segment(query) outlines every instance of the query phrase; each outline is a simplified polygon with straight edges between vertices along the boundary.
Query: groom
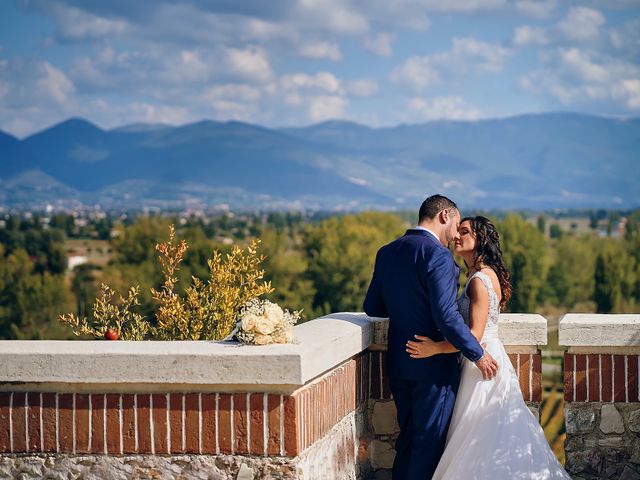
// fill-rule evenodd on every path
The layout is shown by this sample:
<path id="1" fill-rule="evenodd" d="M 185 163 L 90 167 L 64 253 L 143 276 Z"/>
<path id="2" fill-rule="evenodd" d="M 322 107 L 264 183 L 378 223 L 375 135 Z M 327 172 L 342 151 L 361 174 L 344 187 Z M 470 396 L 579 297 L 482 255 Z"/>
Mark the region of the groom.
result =
<path id="1" fill-rule="evenodd" d="M 407 231 L 404 236 L 382 247 L 377 253 L 374 272 L 364 303 L 364 310 L 369 316 L 390 317 L 388 335 L 387 372 L 396 408 L 400 432 L 396 442 L 396 455 L 393 467 L 393 480 L 425 480 L 431 478 L 442 454 L 459 384 L 460 369 L 458 354 L 444 354 L 421 359 L 412 359 L 406 351 L 406 344 L 415 334 L 427 336 L 436 341 L 447 339 L 467 358 L 476 364 L 485 379 L 493 378 L 497 370 L 497 363 L 481 346 L 466 325 L 458 310 L 456 301 L 459 269 L 447 247 L 457 234 L 460 214 L 455 203 L 446 197 L 434 194 L 425 200 L 420 208 L 418 226 Z"/>

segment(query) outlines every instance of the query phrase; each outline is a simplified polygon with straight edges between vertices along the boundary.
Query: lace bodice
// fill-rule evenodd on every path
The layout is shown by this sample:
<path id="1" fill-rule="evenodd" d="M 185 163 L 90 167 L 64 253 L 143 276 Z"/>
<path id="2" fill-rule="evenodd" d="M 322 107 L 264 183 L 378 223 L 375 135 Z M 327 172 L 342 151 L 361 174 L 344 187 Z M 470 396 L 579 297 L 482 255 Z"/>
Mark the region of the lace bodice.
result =
<path id="1" fill-rule="evenodd" d="M 467 290 L 472 279 L 478 277 L 487 288 L 489 296 L 489 309 L 487 323 L 483 337 L 485 339 L 495 336 L 497 338 L 498 331 L 499 309 L 499 299 L 493 287 L 492 281 L 488 275 L 480 271 L 478 271 L 471 276 L 467 281 L 463 292 L 458 299 L 459 310 L 465 321 L 465 323 L 469 324 L 469 314 L 470 300 L 467 294 Z"/>

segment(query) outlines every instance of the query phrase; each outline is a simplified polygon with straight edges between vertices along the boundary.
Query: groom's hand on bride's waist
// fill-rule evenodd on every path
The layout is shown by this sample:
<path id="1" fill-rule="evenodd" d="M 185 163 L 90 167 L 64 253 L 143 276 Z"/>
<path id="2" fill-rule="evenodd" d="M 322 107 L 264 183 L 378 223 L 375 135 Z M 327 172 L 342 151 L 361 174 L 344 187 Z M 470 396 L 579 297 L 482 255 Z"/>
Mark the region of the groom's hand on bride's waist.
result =
<path id="1" fill-rule="evenodd" d="M 496 374 L 498 370 L 498 365 L 495 359 L 485 350 L 484 355 L 475 363 L 478 368 L 482 374 L 484 379 L 487 380 L 492 379 Z"/>

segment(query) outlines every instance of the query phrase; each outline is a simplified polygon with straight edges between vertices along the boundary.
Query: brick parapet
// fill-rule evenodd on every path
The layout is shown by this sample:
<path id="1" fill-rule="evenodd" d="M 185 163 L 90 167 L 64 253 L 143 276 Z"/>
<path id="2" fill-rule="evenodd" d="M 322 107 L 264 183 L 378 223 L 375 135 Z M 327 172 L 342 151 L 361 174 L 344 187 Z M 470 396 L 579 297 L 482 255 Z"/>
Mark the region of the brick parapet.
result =
<path id="1" fill-rule="evenodd" d="M 640 315 L 616 315 L 568 314 L 560 320 L 559 335 L 561 345 L 569 347 L 564 356 L 564 387 L 566 436 L 565 447 L 568 472 L 575 477 L 587 480 L 640 478 Z"/>
<path id="2" fill-rule="evenodd" d="M 245 393 L 205 393 L 193 392 L 158 394 L 86 394 L 58 392 L 0 392 L 0 453 L 125 454 L 218 454 L 280 456 L 295 457 L 322 437 L 342 419 L 365 401 L 369 390 L 367 353 L 349 360 L 289 395 L 259 392 Z"/>

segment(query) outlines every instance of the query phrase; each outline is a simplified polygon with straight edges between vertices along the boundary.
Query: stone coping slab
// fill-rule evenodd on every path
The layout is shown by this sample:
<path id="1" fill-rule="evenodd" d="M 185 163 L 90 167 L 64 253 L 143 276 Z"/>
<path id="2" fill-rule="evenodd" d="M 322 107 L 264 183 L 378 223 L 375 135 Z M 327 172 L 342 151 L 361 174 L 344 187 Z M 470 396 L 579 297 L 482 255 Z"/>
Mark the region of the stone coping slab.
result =
<path id="1" fill-rule="evenodd" d="M 295 326 L 294 344 L 257 346 L 241 345 L 235 342 L 191 341 L 13 341 L 0 341 L 0 390 L 13 389 L 17 386 L 38 384 L 46 391 L 55 391 L 58 384 L 91 386 L 94 391 L 100 391 L 99 385 L 108 386 L 110 390 L 123 392 L 135 386 L 146 391 L 155 391 L 154 385 L 174 386 L 189 385 L 190 389 L 206 391 L 292 391 L 346 361 L 374 344 L 374 330 L 376 342 L 386 337 L 387 319 L 372 318 L 363 313 L 342 312 L 329 315 Z M 538 315 L 510 314 L 501 316 L 500 336 L 506 345 L 535 345 L 546 344 L 546 320 Z"/>
<path id="2" fill-rule="evenodd" d="M 260 385 L 301 386 L 368 348 L 373 339 L 373 323 L 364 313 L 336 313 L 307 322 L 295 327 L 294 344 L 257 346 L 243 345 L 233 342 L 193 341 L 25 341 L 12 340 L 0 341 L 0 389 L 10 388 L 11 384 L 37 383 L 94 384 L 157 384 L 224 385 L 245 386 L 256 386 L 255 390 L 262 390 Z"/>
<path id="3" fill-rule="evenodd" d="M 526 314 L 510 313 L 508 314 L 501 314 L 499 318 L 499 337 L 505 346 L 513 345 L 516 346 L 535 346 L 547 344 L 547 321 L 543 316 L 536 314 Z M 374 338 L 374 343 L 377 347 L 386 346 L 387 340 L 388 319 L 375 318 L 371 318 L 375 325 Z"/>
<path id="4" fill-rule="evenodd" d="M 608 347 L 632 347 L 640 352 L 640 314 L 583 314 L 572 313 L 562 316 L 559 325 L 559 345 L 573 347 L 591 347 L 595 348 Z"/>

